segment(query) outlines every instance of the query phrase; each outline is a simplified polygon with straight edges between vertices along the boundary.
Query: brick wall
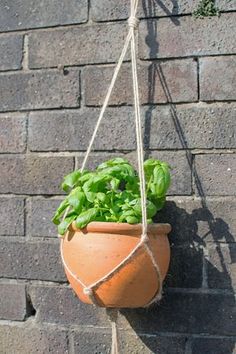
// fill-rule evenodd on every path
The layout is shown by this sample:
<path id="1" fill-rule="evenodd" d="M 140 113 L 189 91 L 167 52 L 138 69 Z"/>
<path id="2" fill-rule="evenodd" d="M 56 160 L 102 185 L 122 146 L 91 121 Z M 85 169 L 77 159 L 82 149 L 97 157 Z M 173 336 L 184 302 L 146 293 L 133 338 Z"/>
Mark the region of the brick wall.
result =
<path id="1" fill-rule="evenodd" d="M 0 353 L 14 354 L 59 353 L 81 354 L 110 353 L 110 325 L 104 310 L 82 304 L 73 294 L 67 283 L 60 261 L 58 239 L 50 218 L 62 197 L 59 185 L 62 177 L 73 169 L 75 163 L 80 163 L 92 131 L 127 30 L 128 0 L 40 0 L 2 0 L 0 5 L 0 259 Z M 172 257 L 162 302 L 149 310 L 126 310 L 120 312 L 118 322 L 120 328 L 122 353 L 197 354 L 235 354 L 236 322 L 234 290 L 236 285 L 236 224 L 235 151 L 236 71 L 235 40 L 236 0 L 216 1 L 221 11 L 221 18 L 195 19 L 191 15 L 198 1 L 169 1 L 143 0 L 139 10 L 140 22 L 138 45 L 140 93 L 147 154 L 168 161 L 173 167 L 173 182 L 165 209 L 159 214 L 158 221 L 171 222 L 173 229 L 170 238 Z M 96 142 L 89 164 L 93 166 L 107 158 L 119 155 L 135 160 L 135 141 L 131 83 L 130 56 L 127 55 Z"/>

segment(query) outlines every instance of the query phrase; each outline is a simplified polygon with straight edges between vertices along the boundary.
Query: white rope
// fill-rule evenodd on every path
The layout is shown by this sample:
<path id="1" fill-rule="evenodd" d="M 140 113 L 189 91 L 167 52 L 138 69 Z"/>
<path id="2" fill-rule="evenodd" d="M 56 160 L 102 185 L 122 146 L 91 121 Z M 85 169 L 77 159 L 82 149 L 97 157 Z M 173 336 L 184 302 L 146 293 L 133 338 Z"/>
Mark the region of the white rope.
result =
<path id="1" fill-rule="evenodd" d="M 141 121 L 140 106 L 139 93 L 137 73 L 136 49 L 135 46 L 135 38 L 134 27 L 131 27 L 131 52 L 132 72 L 133 82 L 134 104 L 135 111 L 136 131 L 137 148 L 138 162 L 138 170 L 140 182 L 141 205 L 142 211 L 142 239 L 147 239 L 147 223 L 146 202 L 145 182 L 144 165 L 143 167 L 144 162 L 143 153 L 142 134 Z"/>
<path id="2" fill-rule="evenodd" d="M 98 119 L 91 139 L 87 150 L 82 164 L 81 171 L 83 171 L 85 167 L 90 153 L 99 127 L 104 115 L 106 109 L 113 89 L 117 78 L 121 67 L 125 57 L 131 38 L 131 28 L 130 28 L 122 51 L 120 56 L 116 67 L 109 87 L 102 107 L 100 114 Z"/>

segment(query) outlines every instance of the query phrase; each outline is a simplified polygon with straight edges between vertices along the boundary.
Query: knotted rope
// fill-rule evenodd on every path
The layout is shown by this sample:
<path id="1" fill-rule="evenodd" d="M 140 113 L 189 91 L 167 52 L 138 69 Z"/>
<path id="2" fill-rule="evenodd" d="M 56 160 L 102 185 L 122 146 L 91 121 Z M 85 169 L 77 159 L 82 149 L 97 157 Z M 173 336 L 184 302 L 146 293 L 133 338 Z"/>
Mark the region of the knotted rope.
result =
<path id="1" fill-rule="evenodd" d="M 138 250 L 143 247 L 151 259 L 153 266 L 157 274 L 158 283 L 158 290 L 154 297 L 147 305 L 147 307 L 161 298 L 162 288 L 162 276 L 158 265 L 149 244 L 149 239 L 147 231 L 146 193 L 145 188 L 144 158 L 142 138 L 142 132 L 140 108 L 140 104 L 138 84 L 137 69 L 136 48 L 135 31 L 138 27 L 139 21 L 136 16 L 138 4 L 138 0 L 131 0 L 131 7 L 130 16 L 128 20 L 129 30 L 121 53 L 114 71 L 112 79 L 110 84 L 98 119 L 81 167 L 81 171 L 83 171 L 85 167 L 101 122 L 103 118 L 106 109 L 113 89 L 126 54 L 130 43 L 131 43 L 131 53 L 132 75 L 133 87 L 134 105 L 136 132 L 138 167 L 138 171 L 140 182 L 141 208 L 142 210 L 142 234 L 139 242 L 127 257 L 119 264 L 107 274 L 99 280 L 88 286 L 83 283 L 69 268 L 66 263 L 63 254 L 63 238 L 61 242 L 61 255 L 63 264 L 67 272 L 83 287 L 83 291 L 90 299 L 94 305 L 99 305 L 96 298 L 95 293 L 99 286 L 108 280 L 117 273 L 129 262 L 134 258 Z M 116 319 L 117 313 L 112 318 L 112 354 L 118 354 L 117 331 Z M 68 213 L 69 207 L 64 214 L 64 219 Z"/>

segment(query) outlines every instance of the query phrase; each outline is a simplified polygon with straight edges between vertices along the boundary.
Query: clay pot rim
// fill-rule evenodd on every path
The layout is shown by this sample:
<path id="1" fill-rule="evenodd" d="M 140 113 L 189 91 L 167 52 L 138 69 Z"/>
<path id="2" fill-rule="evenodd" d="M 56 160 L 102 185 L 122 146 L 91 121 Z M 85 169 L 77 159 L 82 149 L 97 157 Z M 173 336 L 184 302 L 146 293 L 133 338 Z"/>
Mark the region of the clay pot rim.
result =
<path id="1" fill-rule="evenodd" d="M 95 222 L 90 222 L 85 228 L 81 229 L 77 228 L 75 222 L 72 223 L 70 227 L 70 231 L 72 231 L 76 232 L 80 231 L 83 233 L 97 233 L 121 234 L 128 235 L 136 235 L 140 236 L 142 232 L 142 224 L 130 224 L 126 223 L 106 222 L 101 222 L 93 221 Z M 160 235 L 167 235 L 171 230 L 172 229 L 170 224 L 166 223 L 154 223 L 148 225 L 148 232 Z"/>

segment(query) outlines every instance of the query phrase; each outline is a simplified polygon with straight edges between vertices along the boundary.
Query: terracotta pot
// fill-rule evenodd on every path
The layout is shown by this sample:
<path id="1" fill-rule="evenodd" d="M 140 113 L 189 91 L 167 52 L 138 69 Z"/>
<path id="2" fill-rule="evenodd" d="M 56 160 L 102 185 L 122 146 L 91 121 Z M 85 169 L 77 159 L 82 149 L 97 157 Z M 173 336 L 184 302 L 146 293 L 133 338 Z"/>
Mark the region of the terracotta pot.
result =
<path id="1" fill-rule="evenodd" d="M 87 227 L 82 230 L 76 228 L 74 223 L 70 229 L 62 240 L 61 249 L 65 264 L 69 270 L 87 286 L 95 282 L 100 279 L 108 273 L 124 259 L 134 248 L 139 242 L 142 229 L 141 224 L 132 225 L 124 223 L 92 222 Z M 129 308 L 142 307 L 149 303 L 158 291 L 158 276 L 151 260 L 143 245 L 128 263 L 108 280 L 99 286 L 95 291 L 96 299 L 100 306 L 120 308 L 129 307 Z M 170 224 L 153 224 L 148 226 L 149 244 L 160 270 L 162 277 L 162 281 L 165 277 L 168 269 L 170 258 L 170 248 L 167 236 L 171 229 Z M 80 284 L 65 268 L 66 275 L 72 287 L 80 299 L 87 304 L 91 303 L 90 299 L 83 293 L 83 288 Z"/>

